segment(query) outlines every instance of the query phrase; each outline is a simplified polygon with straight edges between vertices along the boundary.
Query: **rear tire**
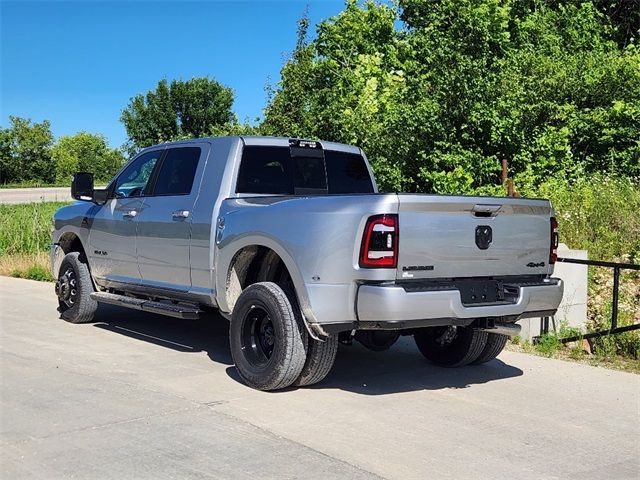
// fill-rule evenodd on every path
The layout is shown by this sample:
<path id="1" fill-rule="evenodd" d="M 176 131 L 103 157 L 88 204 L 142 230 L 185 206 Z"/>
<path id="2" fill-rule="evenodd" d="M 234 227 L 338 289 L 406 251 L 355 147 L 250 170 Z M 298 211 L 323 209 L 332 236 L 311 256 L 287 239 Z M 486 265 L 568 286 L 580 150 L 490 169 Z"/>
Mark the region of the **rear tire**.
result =
<path id="1" fill-rule="evenodd" d="M 97 302 L 89 296 L 94 290 L 85 255 L 78 252 L 70 252 L 63 259 L 61 263 L 55 287 L 56 293 L 58 297 L 59 306 L 58 310 L 61 314 L 61 318 L 71 323 L 87 323 L 93 321 L 97 306 Z"/>
<path id="2" fill-rule="evenodd" d="M 299 377 L 305 365 L 306 357 L 307 333 L 300 312 L 292 307 L 294 304 L 280 286 L 270 282 L 261 282 L 249 286 L 240 295 L 233 310 L 230 328 L 230 344 L 232 357 L 239 375 L 248 386 L 260 390 L 275 390 L 288 387 Z"/>
<path id="3" fill-rule="evenodd" d="M 487 343 L 477 359 L 472 362 L 474 364 L 482 364 L 487 362 L 497 357 L 501 353 L 505 346 L 509 337 L 506 335 L 497 334 L 493 333 L 488 333 Z"/>
<path id="4" fill-rule="evenodd" d="M 319 341 L 309 337 L 307 357 L 304 367 L 300 375 L 292 385 L 299 386 L 307 386 L 315 384 L 323 380 L 328 374 L 332 368 L 335 361 L 338 345 L 338 335 L 331 335 L 324 341 Z"/>
<path id="5" fill-rule="evenodd" d="M 487 341 L 487 332 L 467 327 L 444 326 L 442 327 L 430 327 L 422 329 L 413 335 L 419 350 L 427 359 L 436 364 L 448 367 L 457 367 L 466 365 L 475 361 L 482 353 Z"/>

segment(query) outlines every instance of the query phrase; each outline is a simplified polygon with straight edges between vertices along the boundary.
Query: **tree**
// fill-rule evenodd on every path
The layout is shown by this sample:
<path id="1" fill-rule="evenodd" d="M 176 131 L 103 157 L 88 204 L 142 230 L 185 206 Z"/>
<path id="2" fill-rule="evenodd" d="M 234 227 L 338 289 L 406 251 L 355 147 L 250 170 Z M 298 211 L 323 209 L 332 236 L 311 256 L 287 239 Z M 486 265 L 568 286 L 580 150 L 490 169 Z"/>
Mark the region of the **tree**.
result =
<path id="1" fill-rule="evenodd" d="M 159 81 L 156 90 L 134 96 L 122 113 L 121 119 L 126 129 L 131 146 L 135 149 L 146 147 L 158 143 L 183 138 L 207 136 L 213 128 L 236 122 L 231 109 L 233 102 L 233 91 L 211 78 L 195 78 L 186 81 L 174 80 L 169 85 L 165 79 Z"/>
<path id="2" fill-rule="evenodd" d="M 261 128 L 271 134 L 292 135 L 355 143 L 366 149 L 382 189 L 442 193 L 490 193 L 499 191 L 500 160 L 508 159 L 519 188 L 529 191 L 551 175 L 571 177 L 604 170 L 630 176 L 640 175 L 640 51 L 633 43 L 638 22 L 613 9 L 603 8 L 604 2 L 576 0 L 399 0 L 397 9 L 370 1 L 348 0 L 343 13 L 319 23 L 315 40 L 300 43 L 282 70 L 280 83 L 271 96 Z"/>
<path id="3" fill-rule="evenodd" d="M 44 183 L 51 183 L 55 176 L 55 166 L 50 153 L 50 149 L 53 142 L 53 136 L 50 130 L 50 123 L 46 120 L 40 123 L 32 123 L 30 119 L 25 119 L 18 117 L 10 116 L 11 127 L 5 128 L 0 128 L 0 183 L 6 183 L 28 181 L 38 181 Z"/>
<path id="4" fill-rule="evenodd" d="M 75 172 L 82 171 L 92 173 L 98 182 L 106 182 L 115 174 L 125 161 L 123 154 L 119 150 L 109 148 L 104 136 L 83 132 L 79 132 L 74 135 L 60 137 L 52 149 L 51 153 L 56 165 L 56 181 L 61 182 L 67 181 Z"/>

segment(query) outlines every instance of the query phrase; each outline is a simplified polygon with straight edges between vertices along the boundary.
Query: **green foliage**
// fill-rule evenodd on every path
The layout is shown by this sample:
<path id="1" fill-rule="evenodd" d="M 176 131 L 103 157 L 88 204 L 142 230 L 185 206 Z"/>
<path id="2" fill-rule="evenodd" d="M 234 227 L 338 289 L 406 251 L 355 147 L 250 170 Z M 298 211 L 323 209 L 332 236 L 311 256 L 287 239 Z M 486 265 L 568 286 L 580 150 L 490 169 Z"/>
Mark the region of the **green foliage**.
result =
<path id="1" fill-rule="evenodd" d="M 591 259 L 640 263 L 640 183 L 636 179 L 613 175 L 595 174 L 572 180 L 560 177 L 545 182 L 536 190 L 527 193 L 551 199 L 559 222 L 560 240 L 571 248 L 587 250 Z M 610 329 L 612 287 L 613 277 L 610 269 L 590 267 L 589 272 L 588 313 L 589 319 L 588 328 L 591 332 Z M 618 322 L 620 326 L 629 325 L 637 321 L 636 317 L 640 318 L 640 273 L 622 270 L 620 282 L 620 297 Z M 640 359 L 640 332 L 634 331 L 601 338 L 593 340 L 595 354 L 609 358 L 618 355 Z"/>
<path id="2" fill-rule="evenodd" d="M 70 180 L 66 179 L 62 182 L 56 182 L 58 181 L 52 183 L 48 182 L 44 182 L 37 180 L 27 180 L 18 182 L 10 183 L 4 183 L 0 184 L 0 189 L 27 188 L 35 188 L 58 187 L 69 187 L 69 181 Z"/>
<path id="3" fill-rule="evenodd" d="M 317 25 L 317 37 L 311 42 L 306 41 L 307 19 L 301 19 L 296 50 L 281 70 L 281 83 L 272 90 L 260 131 L 270 134 L 318 138 L 359 144 L 368 154 L 382 190 L 448 193 L 491 193 L 499 183 L 500 159 L 508 159 L 519 190 L 534 191 L 547 179 L 556 176 L 571 179 L 601 171 L 639 177 L 640 171 L 640 51 L 632 41 L 637 32 L 637 15 L 626 18 L 623 12 L 600 1 L 582 2 L 475 0 L 400 0 L 397 11 L 387 5 L 348 0 L 344 12 Z"/>
<path id="4" fill-rule="evenodd" d="M 588 327 L 589 331 L 599 331 L 611 329 L 613 278 L 611 270 L 602 268 L 591 268 L 590 273 L 588 307 L 588 314 L 589 318 Z M 622 270 L 620 275 L 619 298 L 617 325 L 621 327 L 637 323 L 640 318 L 640 272 L 627 270 Z M 636 330 L 599 338 L 593 340 L 594 353 L 605 358 L 610 358 L 619 355 L 640 360 L 640 331 Z M 628 261 L 628 257 L 622 257 L 621 260 Z"/>
<path id="5" fill-rule="evenodd" d="M 63 136 L 54 144 L 48 121 L 46 120 L 41 123 L 32 123 L 31 120 L 10 116 L 11 126 L 7 128 L 0 128 L 0 184 L 7 185 L 27 186 L 69 185 L 71 175 L 78 171 L 92 172 L 99 182 L 107 181 L 120 167 L 125 160 L 121 151 L 109 148 L 103 136 L 80 132 L 72 136 Z"/>
<path id="6" fill-rule="evenodd" d="M 28 119 L 11 116 L 10 120 L 11 126 L 7 128 L 0 128 L 0 183 L 20 182 L 26 180 L 35 180 L 47 183 L 52 182 L 55 177 L 55 166 L 50 155 L 50 150 L 53 140 L 49 122 L 33 123 Z"/>
<path id="7" fill-rule="evenodd" d="M 233 122 L 229 122 L 223 125 L 218 125 L 214 126 L 209 130 L 208 135 L 216 137 L 219 136 L 243 136 L 260 135 L 261 133 L 259 127 L 255 127 L 248 124 L 239 123 L 234 121 Z"/>
<path id="8" fill-rule="evenodd" d="M 640 333 L 637 330 L 618 334 L 600 337 L 593 340 L 594 352 L 598 356 L 609 359 L 618 356 L 634 359 L 640 359 Z M 610 321 L 591 325 L 592 330 L 605 330 L 610 327 Z M 623 320 L 618 326 L 632 325 L 632 323 Z"/>
<path id="9" fill-rule="evenodd" d="M 51 240 L 52 218 L 56 210 L 68 203 L 62 202 L 35 203 L 12 205 L 0 204 L 0 256 L 19 254 L 31 254 L 48 250 Z"/>
<path id="10" fill-rule="evenodd" d="M 580 330 L 563 322 L 561 323 L 557 332 L 551 331 L 540 336 L 534 346 L 535 351 L 540 354 L 549 357 L 555 356 L 559 351 L 568 348 L 559 340 L 561 339 L 580 335 Z M 567 349 L 569 356 L 573 358 L 581 356 L 575 350 L 582 352 L 581 347 L 578 346 Z"/>
<path id="11" fill-rule="evenodd" d="M 64 136 L 60 138 L 51 150 L 51 154 L 56 166 L 56 181 L 60 183 L 68 182 L 72 175 L 79 171 L 89 172 L 93 173 L 96 181 L 104 183 L 108 181 L 119 169 L 125 161 L 124 155 L 119 151 L 108 147 L 106 140 L 103 135 L 96 135 L 85 132 L 80 132 L 72 136 Z"/>
<path id="12" fill-rule="evenodd" d="M 550 357 L 554 356 L 557 352 L 562 346 L 562 344 L 559 340 L 559 338 L 554 332 L 550 332 L 539 337 L 538 342 L 534 345 L 537 352 L 545 356 Z"/>
<path id="13" fill-rule="evenodd" d="M 52 281 L 54 280 L 49 270 L 41 265 L 32 265 L 25 269 L 15 269 L 11 271 L 10 276 L 12 277 L 29 279 L 39 281 Z"/>
<path id="14" fill-rule="evenodd" d="M 630 260 L 640 261 L 640 194 L 640 182 L 631 178 L 613 175 L 596 174 L 582 177 L 575 180 L 559 177 L 546 181 L 537 189 L 528 193 L 550 199 L 555 210 L 559 224 L 560 241 L 567 244 L 570 248 L 588 250 L 591 258 L 611 261 L 625 257 Z"/>
<path id="15" fill-rule="evenodd" d="M 235 117 L 232 112 L 233 96 L 232 90 L 210 78 L 194 78 L 186 81 L 174 80 L 169 85 L 166 79 L 159 81 L 156 89 L 148 92 L 144 95 L 139 94 L 132 98 L 126 108 L 122 111 L 121 120 L 125 127 L 133 150 L 164 142 L 184 138 L 207 136 L 212 129 L 235 122 Z"/>

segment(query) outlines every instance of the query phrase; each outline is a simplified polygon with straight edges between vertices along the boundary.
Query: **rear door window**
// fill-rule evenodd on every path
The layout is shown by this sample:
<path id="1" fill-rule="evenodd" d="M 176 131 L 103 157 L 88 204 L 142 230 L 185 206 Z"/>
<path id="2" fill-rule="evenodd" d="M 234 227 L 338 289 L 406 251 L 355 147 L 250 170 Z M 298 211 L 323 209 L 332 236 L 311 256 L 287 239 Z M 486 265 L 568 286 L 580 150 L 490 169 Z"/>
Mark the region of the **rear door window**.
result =
<path id="1" fill-rule="evenodd" d="M 200 147 L 179 147 L 168 149 L 165 157 L 162 162 L 157 178 L 153 194 L 157 196 L 178 195 L 187 195 L 191 193 L 201 151 Z"/>

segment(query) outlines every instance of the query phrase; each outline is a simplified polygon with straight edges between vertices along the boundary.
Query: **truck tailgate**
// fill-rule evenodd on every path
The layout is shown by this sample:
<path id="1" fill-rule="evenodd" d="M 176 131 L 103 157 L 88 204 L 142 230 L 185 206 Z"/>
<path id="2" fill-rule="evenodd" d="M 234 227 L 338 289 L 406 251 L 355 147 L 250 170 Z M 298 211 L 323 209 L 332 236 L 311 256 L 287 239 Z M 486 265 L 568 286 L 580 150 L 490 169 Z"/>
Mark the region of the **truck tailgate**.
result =
<path id="1" fill-rule="evenodd" d="M 538 275 L 550 273 L 549 259 L 551 206 L 547 200 L 511 198 L 422 195 L 401 195 L 399 197 L 399 255 L 397 273 L 397 279 L 418 279 Z"/>

